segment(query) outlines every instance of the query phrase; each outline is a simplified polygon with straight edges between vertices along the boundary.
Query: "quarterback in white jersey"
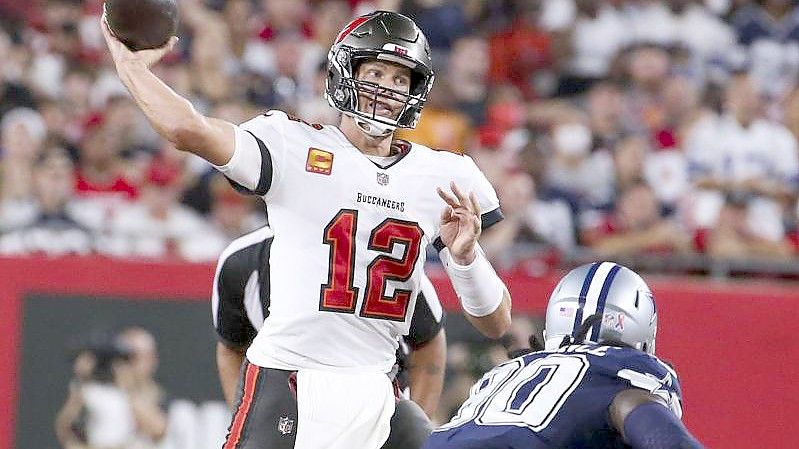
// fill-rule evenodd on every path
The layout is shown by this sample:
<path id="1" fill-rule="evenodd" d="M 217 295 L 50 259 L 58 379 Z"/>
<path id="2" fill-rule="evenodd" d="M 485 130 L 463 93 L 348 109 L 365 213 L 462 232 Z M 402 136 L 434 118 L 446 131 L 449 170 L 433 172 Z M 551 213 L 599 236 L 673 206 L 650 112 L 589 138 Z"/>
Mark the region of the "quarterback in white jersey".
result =
<path id="1" fill-rule="evenodd" d="M 308 125 L 277 111 L 271 111 L 236 127 L 236 152 L 229 163 L 218 168 L 247 191 L 259 191 L 266 201 L 269 224 L 276 235 L 270 249 L 270 298 L 274 298 L 264 327 L 248 350 L 247 358 L 256 365 L 282 369 L 314 368 L 367 370 L 388 372 L 394 363 L 398 335 L 407 334 L 424 263 L 425 249 L 438 235 L 442 201 L 435 189 L 451 180 L 477 195 L 482 210 L 496 211 L 500 205 L 492 188 L 470 157 L 432 149 L 416 144 L 394 141 L 399 156 L 385 165 L 368 157 L 351 144 L 337 127 Z"/>
<path id="2" fill-rule="evenodd" d="M 495 192 L 470 157 L 393 139 L 395 128 L 414 128 L 433 83 L 432 63 L 426 37 L 411 19 L 393 12 L 379 11 L 354 19 L 339 34 L 329 52 L 326 98 L 343 115 L 339 126 L 308 124 L 273 110 L 240 125 L 202 116 L 185 100 L 154 76 L 150 69 L 174 44 L 174 38 L 165 48 L 130 52 L 103 22 L 103 32 L 122 81 L 156 130 L 177 148 L 197 154 L 215 165 L 239 190 L 261 196 L 267 204 L 269 226 L 275 231 L 268 259 L 270 310 L 263 327 L 248 351 L 239 402 L 224 449 L 259 447 L 339 448 L 377 448 L 385 440 L 394 403 L 387 375 L 394 363 L 398 335 L 407 333 L 420 283 L 425 250 L 430 243 L 437 248 L 468 319 L 485 335 L 498 339 L 510 326 L 510 295 L 476 243 L 483 226 L 501 218 Z M 273 419 L 254 415 L 282 403 L 273 379 L 284 379 L 297 402 L 298 426 L 282 418 L 275 424 L 246 423 Z M 295 435 L 297 439 L 287 443 L 280 435 Z"/>

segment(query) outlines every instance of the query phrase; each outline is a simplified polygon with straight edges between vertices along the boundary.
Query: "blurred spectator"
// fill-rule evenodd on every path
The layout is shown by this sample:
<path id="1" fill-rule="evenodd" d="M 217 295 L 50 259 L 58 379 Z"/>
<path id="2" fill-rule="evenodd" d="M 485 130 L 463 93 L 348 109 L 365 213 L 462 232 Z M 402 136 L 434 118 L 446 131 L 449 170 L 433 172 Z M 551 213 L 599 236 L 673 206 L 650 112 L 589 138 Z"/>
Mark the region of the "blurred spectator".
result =
<path id="1" fill-rule="evenodd" d="M 30 50 L 23 45 L 13 42 L 11 34 L 6 32 L 0 25 L 0 59 L 4 62 L 0 67 L 0 116 L 15 108 L 20 107 L 35 108 L 35 101 L 31 92 L 24 79 L 26 67 L 30 56 Z"/>
<path id="2" fill-rule="evenodd" d="M 573 250 L 575 243 L 571 212 L 568 205 L 561 201 L 545 201 L 537 198 L 534 180 L 527 172 L 504 175 L 496 184 L 499 198 L 505 213 L 505 219 L 495 225 L 481 236 L 481 245 L 490 259 L 501 266 L 514 262 L 515 258 L 526 255 L 536 246 L 544 245 L 557 248 L 565 252 Z"/>
<path id="3" fill-rule="evenodd" d="M 472 124 L 479 125 L 483 123 L 485 118 L 485 108 L 488 94 L 487 77 L 489 66 L 488 44 L 483 38 L 476 36 L 467 36 L 459 39 L 454 43 L 450 56 L 446 76 L 457 109 L 468 116 Z"/>
<path id="4" fill-rule="evenodd" d="M 153 378 L 157 365 L 157 355 L 154 337 L 147 331 L 138 327 L 124 329 L 119 335 L 96 334 L 87 345 L 78 351 L 73 362 L 73 378 L 70 384 L 67 400 L 58 413 L 55 423 L 56 433 L 63 449 L 104 449 L 113 448 L 136 449 L 156 449 L 165 436 L 167 421 L 165 412 L 166 404 L 165 394 Z"/>
<path id="5" fill-rule="evenodd" d="M 678 43 L 688 50 L 698 64 L 709 66 L 719 66 L 725 62 L 724 58 L 733 50 L 736 40 L 732 27 L 710 11 L 701 0 L 670 0 L 667 4 L 675 18 L 676 31 L 675 36 Z"/>
<path id="6" fill-rule="evenodd" d="M 775 258 L 782 259 L 792 255 L 792 250 L 789 243 L 784 240 L 772 240 L 761 237 L 754 232 L 747 217 L 747 199 L 739 194 L 728 194 L 717 221 L 714 227 L 708 230 L 698 230 L 696 237 L 696 245 L 710 256 L 717 259 L 740 259 Z"/>
<path id="7" fill-rule="evenodd" d="M 622 116 L 624 108 L 622 92 L 617 85 L 607 82 L 601 82 L 592 86 L 586 95 L 586 108 L 592 135 L 592 149 L 597 150 L 610 150 L 625 132 Z"/>
<path id="8" fill-rule="evenodd" d="M 632 2 L 624 2 L 623 10 L 631 37 L 635 43 L 660 46 L 668 46 L 674 43 L 678 29 L 676 20 L 667 6 L 668 2 L 663 2 L 655 0 L 640 0 Z"/>
<path id="9" fill-rule="evenodd" d="M 538 96 L 543 92 L 539 92 L 541 85 L 535 85 L 548 76 L 552 78 L 552 74 L 547 72 L 553 64 L 552 43 L 552 38 L 538 23 L 541 4 L 541 0 L 535 0 L 523 1 L 517 0 L 512 2 L 512 21 L 509 27 L 492 35 L 489 39 L 490 65 L 490 81 L 495 84 L 508 83 L 512 84 L 520 90 L 528 100 Z"/>
<path id="10" fill-rule="evenodd" d="M 541 242 L 567 252 L 574 246 L 560 200 L 568 202 L 572 222 L 587 230 L 620 213 L 620 194 L 645 181 L 657 206 L 680 222 L 682 237 L 720 235 L 716 223 L 730 193 L 746 198 L 747 231 L 778 246 L 794 225 L 793 210 L 799 179 L 795 140 L 799 132 L 799 23 L 796 2 L 783 0 L 747 2 L 566 0 L 504 0 L 455 2 L 450 0 L 185 0 L 181 2 L 182 39 L 174 52 L 152 68 L 163 81 L 212 116 L 239 123 L 269 108 L 281 108 L 311 122 L 334 123 L 338 115 L 321 96 L 327 76 L 325 55 L 343 25 L 351 18 L 378 8 L 403 11 L 413 16 L 427 32 L 434 54 L 437 81 L 417 130 L 400 134 L 436 148 L 468 152 L 482 165 L 495 165 L 493 181 L 504 193 L 503 210 L 508 218 L 502 247 L 513 253 L 511 242 Z M 195 250 L 156 231 L 148 257 L 177 256 L 203 260 L 227 240 L 263 219 L 262 211 L 247 200 L 238 201 L 200 159 L 175 160 L 174 184 L 154 182 L 148 167 L 162 143 L 128 97 L 110 64 L 97 22 L 102 11 L 102 0 L 58 0 L 20 5 L 25 21 L 0 20 L 0 199 L 3 203 L 1 231 L 7 233 L 30 220 L 38 200 L 32 168 L 43 148 L 64 147 L 76 162 L 74 196 L 64 206 L 70 217 L 87 228 L 101 254 L 131 255 L 134 239 L 120 235 L 118 213 L 173 209 L 171 197 L 180 196 L 194 229 L 203 228 L 210 243 Z M 160 207 L 152 197 L 130 206 L 144 191 L 167 188 Z M 161 213 L 142 213 L 155 229 L 172 220 Z M 736 74 L 744 68 L 751 74 L 745 83 Z M 496 258 L 516 260 L 499 249 Z"/>
<path id="11" fill-rule="evenodd" d="M 691 250 L 691 239 L 675 223 L 661 216 L 660 209 L 651 188 L 642 182 L 630 186 L 620 194 L 615 212 L 606 216 L 599 223 L 583 228 L 582 239 L 588 246 L 602 257 L 626 256 L 647 253 L 687 252 Z"/>
<path id="12" fill-rule="evenodd" d="M 136 424 L 136 441 L 132 446 L 137 449 L 146 449 L 158 447 L 158 443 L 164 438 L 167 428 L 167 398 L 165 392 L 155 379 L 155 374 L 158 367 L 158 355 L 156 341 L 153 335 L 143 328 L 134 326 L 124 329 L 118 336 L 119 343 L 126 348 L 129 354 L 129 366 L 122 384 L 128 394 L 130 405 Z"/>
<path id="13" fill-rule="evenodd" d="M 605 207 L 611 203 L 613 199 L 614 180 L 613 175 L 613 159 L 610 151 L 601 149 L 597 151 L 591 152 L 592 139 L 590 129 L 582 123 L 564 123 L 554 127 L 551 133 L 552 147 L 553 152 L 547 168 L 546 180 L 550 187 L 556 194 L 571 204 L 575 211 L 586 207 L 597 208 Z"/>
<path id="14" fill-rule="evenodd" d="M 661 89 L 662 111 L 662 119 L 657 128 L 653 129 L 653 139 L 657 148 L 667 149 L 672 148 L 683 148 L 686 136 L 701 117 L 707 113 L 709 108 L 703 108 L 700 102 L 699 93 L 694 82 L 682 76 L 674 76 L 665 81 Z"/>
<path id="15" fill-rule="evenodd" d="M 413 18 L 425 34 L 433 51 L 440 50 L 448 51 L 455 41 L 467 31 L 469 27 L 462 3 L 449 0 L 410 0 L 405 1 L 399 12 Z"/>
<path id="16" fill-rule="evenodd" d="M 179 202 L 181 191 L 181 168 L 176 161 L 167 159 L 163 156 L 157 156 L 151 163 L 146 172 L 139 201 L 119 206 L 110 224 L 113 240 L 105 250 L 113 254 L 151 258 L 174 257 L 178 256 L 191 260 L 211 260 L 216 258 L 221 248 L 212 247 L 203 242 L 210 227 L 199 215 Z"/>
<path id="17" fill-rule="evenodd" d="M 65 146 L 71 144 L 68 136 L 70 131 L 70 117 L 62 103 L 54 100 L 42 101 L 38 108 L 46 127 L 47 132 L 46 145 L 60 145 Z"/>
<path id="18" fill-rule="evenodd" d="M 648 143 L 645 139 L 635 136 L 629 136 L 619 141 L 613 150 L 615 189 L 618 192 L 622 192 L 643 180 L 644 166 L 645 159 L 649 150 Z"/>
<path id="19" fill-rule="evenodd" d="M 638 45 L 627 53 L 627 70 L 630 84 L 625 95 L 625 114 L 623 119 L 631 131 L 653 135 L 664 127 L 666 118 L 662 100 L 663 88 L 668 78 L 671 61 L 669 54 L 664 47 L 647 43 Z"/>
<path id="20" fill-rule="evenodd" d="M 627 45 L 632 36 L 629 34 L 628 24 L 613 4 L 596 0 L 579 0 L 575 2 L 577 14 L 576 19 L 568 31 L 567 42 L 568 59 L 559 84 L 558 95 L 568 96 L 584 92 L 594 82 L 604 78 L 609 74 L 611 66 L 619 51 Z"/>
<path id="21" fill-rule="evenodd" d="M 343 25 L 352 17 L 352 13 L 346 1 L 342 0 L 326 0 L 318 2 L 314 5 L 312 13 L 313 19 L 313 37 L 316 44 L 321 51 L 327 51 L 332 43 L 334 42 Z"/>
<path id="22" fill-rule="evenodd" d="M 440 149 L 460 152 L 464 151 L 471 135 L 471 129 L 468 118 L 459 112 L 455 107 L 449 87 L 449 83 L 437 81 L 437 90 L 431 93 L 428 102 L 425 106 L 424 113 L 415 129 L 400 129 L 396 134 L 398 138 L 404 139 L 427 146 L 434 149 Z"/>
<path id="23" fill-rule="evenodd" d="M 210 232 L 206 236 L 205 244 L 212 248 L 209 252 L 221 251 L 230 241 L 267 224 L 265 211 L 262 203 L 253 197 L 241 195 L 233 189 L 224 177 L 216 175 L 211 178 L 210 185 L 211 202 L 210 219 Z"/>
<path id="24" fill-rule="evenodd" d="M 73 175 L 73 164 L 63 148 L 50 148 L 39 155 L 33 166 L 32 179 L 33 183 L 32 198 L 24 200 L 5 200 L 0 207 L 0 221 L 8 232 L 0 237 L 0 253 L 9 254 L 20 254 L 43 253 L 48 255 L 79 254 L 87 254 L 94 250 L 93 237 L 88 229 L 78 221 L 77 206 L 73 199 L 74 186 Z"/>
<path id="25" fill-rule="evenodd" d="M 79 196 L 88 198 L 132 200 L 138 196 L 138 188 L 127 178 L 125 162 L 121 156 L 121 143 L 116 137 L 113 127 L 99 115 L 95 115 L 88 121 L 86 134 L 81 143 L 79 158 L 79 163 L 76 175 L 76 191 Z"/>
<path id="26" fill-rule="evenodd" d="M 295 108 L 298 116 L 311 123 L 331 124 L 338 123 L 339 112 L 330 106 L 324 96 L 327 73 L 327 61 L 319 63 L 311 86 L 313 90 L 304 94 L 297 99 Z"/>
<path id="27" fill-rule="evenodd" d="M 205 7 L 200 0 L 188 0 L 182 9 L 184 22 L 189 26 L 193 33 L 190 51 L 191 55 L 192 76 L 194 80 L 193 86 L 206 98 L 212 101 L 220 100 L 229 95 L 231 87 L 227 71 L 229 60 L 232 56 L 231 39 L 231 30 L 226 24 L 224 16 Z"/>
<path id="28" fill-rule="evenodd" d="M 31 188 L 33 163 L 39 155 L 46 136 L 45 124 L 40 114 L 30 108 L 16 108 L 5 114 L 0 122 L 0 150 L 2 150 L 2 170 L 0 200 L 23 200 L 29 198 L 32 191 Z"/>
<path id="29" fill-rule="evenodd" d="M 748 3 L 737 11 L 732 21 L 739 43 L 746 47 L 753 77 L 766 94 L 775 97 L 785 94 L 796 84 L 796 77 L 799 72 L 799 23 L 796 3 L 790 0 L 760 0 Z"/>
<path id="30" fill-rule="evenodd" d="M 698 228 L 710 228 L 714 226 L 724 202 L 724 193 L 747 194 L 747 217 L 751 230 L 759 237 L 773 241 L 782 240 L 784 236 L 783 221 L 783 210 L 789 200 L 794 197 L 799 177 L 799 157 L 796 140 L 790 132 L 780 124 L 762 117 L 762 110 L 759 92 L 749 76 L 739 75 L 731 81 L 726 90 L 724 112 L 721 117 L 709 117 L 697 124 L 690 137 L 686 147 L 694 185 L 701 190 L 696 194 L 691 213 Z"/>
<path id="31" fill-rule="evenodd" d="M 255 33 L 258 25 L 257 19 L 252 2 L 248 0 L 229 0 L 224 2 L 223 14 L 226 27 L 229 31 L 229 45 L 232 52 L 232 56 L 236 58 L 241 58 L 245 51 L 248 42 Z M 183 4 L 188 4 L 192 1 L 184 1 L 181 6 L 185 12 L 186 7 Z"/>
<path id="32" fill-rule="evenodd" d="M 644 181 L 650 186 L 659 204 L 669 210 L 673 210 L 689 189 L 687 162 L 682 151 L 673 147 L 656 151 L 652 149 L 649 140 L 641 136 L 635 135 L 630 135 L 618 141 L 613 150 L 615 186 L 615 192 L 621 192 L 638 183 Z"/>
<path id="33" fill-rule="evenodd" d="M 126 369 L 128 353 L 109 337 L 95 340 L 79 351 L 73 362 L 73 378 L 69 385 L 68 397 L 55 418 L 55 432 L 63 449 L 98 449 L 114 447 L 124 447 L 135 438 L 135 421 L 128 397 L 121 383 Z"/>
<path id="34" fill-rule="evenodd" d="M 61 102 L 70 113 L 71 119 L 76 121 L 78 126 L 86 124 L 80 122 L 89 118 L 91 112 L 90 96 L 93 91 L 94 76 L 88 67 L 75 66 L 67 71 L 64 75 L 62 83 L 60 87 L 59 98 Z M 76 140 L 83 136 L 79 134 L 72 136 Z"/>
<path id="35" fill-rule="evenodd" d="M 310 8 L 307 0 L 261 0 L 260 3 L 266 19 L 259 33 L 259 37 L 265 41 L 270 41 L 281 35 L 285 37 L 296 39 L 309 38 L 312 34 L 312 24 L 310 21 Z M 342 22 L 345 22 L 347 18 L 342 18 Z"/>

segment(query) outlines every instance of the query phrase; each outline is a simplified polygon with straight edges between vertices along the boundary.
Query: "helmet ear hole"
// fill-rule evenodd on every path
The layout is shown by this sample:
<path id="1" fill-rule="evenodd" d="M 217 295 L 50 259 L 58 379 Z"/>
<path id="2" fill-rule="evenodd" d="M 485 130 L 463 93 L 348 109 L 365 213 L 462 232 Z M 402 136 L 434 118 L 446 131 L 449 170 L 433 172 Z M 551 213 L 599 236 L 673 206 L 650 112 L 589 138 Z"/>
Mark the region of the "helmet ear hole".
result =
<path id="1" fill-rule="evenodd" d="M 422 94 L 421 89 L 426 88 L 423 85 L 426 77 L 421 73 L 415 70 L 411 70 L 410 93 L 414 95 L 418 95 Z"/>

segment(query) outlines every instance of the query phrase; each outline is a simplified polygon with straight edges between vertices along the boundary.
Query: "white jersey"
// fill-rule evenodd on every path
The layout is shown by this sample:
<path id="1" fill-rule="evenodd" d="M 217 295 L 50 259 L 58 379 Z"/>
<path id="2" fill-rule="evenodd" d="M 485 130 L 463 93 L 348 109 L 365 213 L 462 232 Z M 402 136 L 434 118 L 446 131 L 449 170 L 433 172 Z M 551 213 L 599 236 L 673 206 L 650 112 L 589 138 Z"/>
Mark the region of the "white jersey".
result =
<path id="1" fill-rule="evenodd" d="M 436 193 L 436 187 L 446 188 L 452 180 L 465 192 L 476 192 L 487 224 L 501 219 L 496 193 L 470 157 L 407 143 L 400 157 L 382 168 L 363 154 L 334 126 L 311 125 L 273 110 L 235 128 L 235 152 L 229 163 L 219 168 L 239 190 L 257 194 L 266 201 L 269 226 L 274 232 L 266 271 L 270 307 L 263 326 L 247 352 L 247 359 L 259 366 L 292 370 L 303 368 L 390 371 L 394 363 L 398 336 L 407 334 L 420 284 L 426 249 L 438 237 L 440 216 L 445 204 Z"/>

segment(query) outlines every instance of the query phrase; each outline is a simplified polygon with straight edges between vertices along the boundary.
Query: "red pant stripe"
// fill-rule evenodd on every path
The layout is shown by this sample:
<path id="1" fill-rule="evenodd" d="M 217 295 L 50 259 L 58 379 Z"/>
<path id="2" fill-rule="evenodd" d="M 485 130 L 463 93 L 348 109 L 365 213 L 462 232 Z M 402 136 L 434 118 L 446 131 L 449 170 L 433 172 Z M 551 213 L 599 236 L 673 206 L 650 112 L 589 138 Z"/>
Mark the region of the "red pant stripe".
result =
<path id="1" fill-rule="evenodd" d="M 237 409 L 226 441 L 222 449 L 236 449 L 240 441 L 243 428 L 252 405 L 254 393 L 255 393 L 257 380 L 259 373 L 259 367 L 255 365 L 248 363 L 246 370 L 244 384 L 244 390 L 242 398 Z"/>

